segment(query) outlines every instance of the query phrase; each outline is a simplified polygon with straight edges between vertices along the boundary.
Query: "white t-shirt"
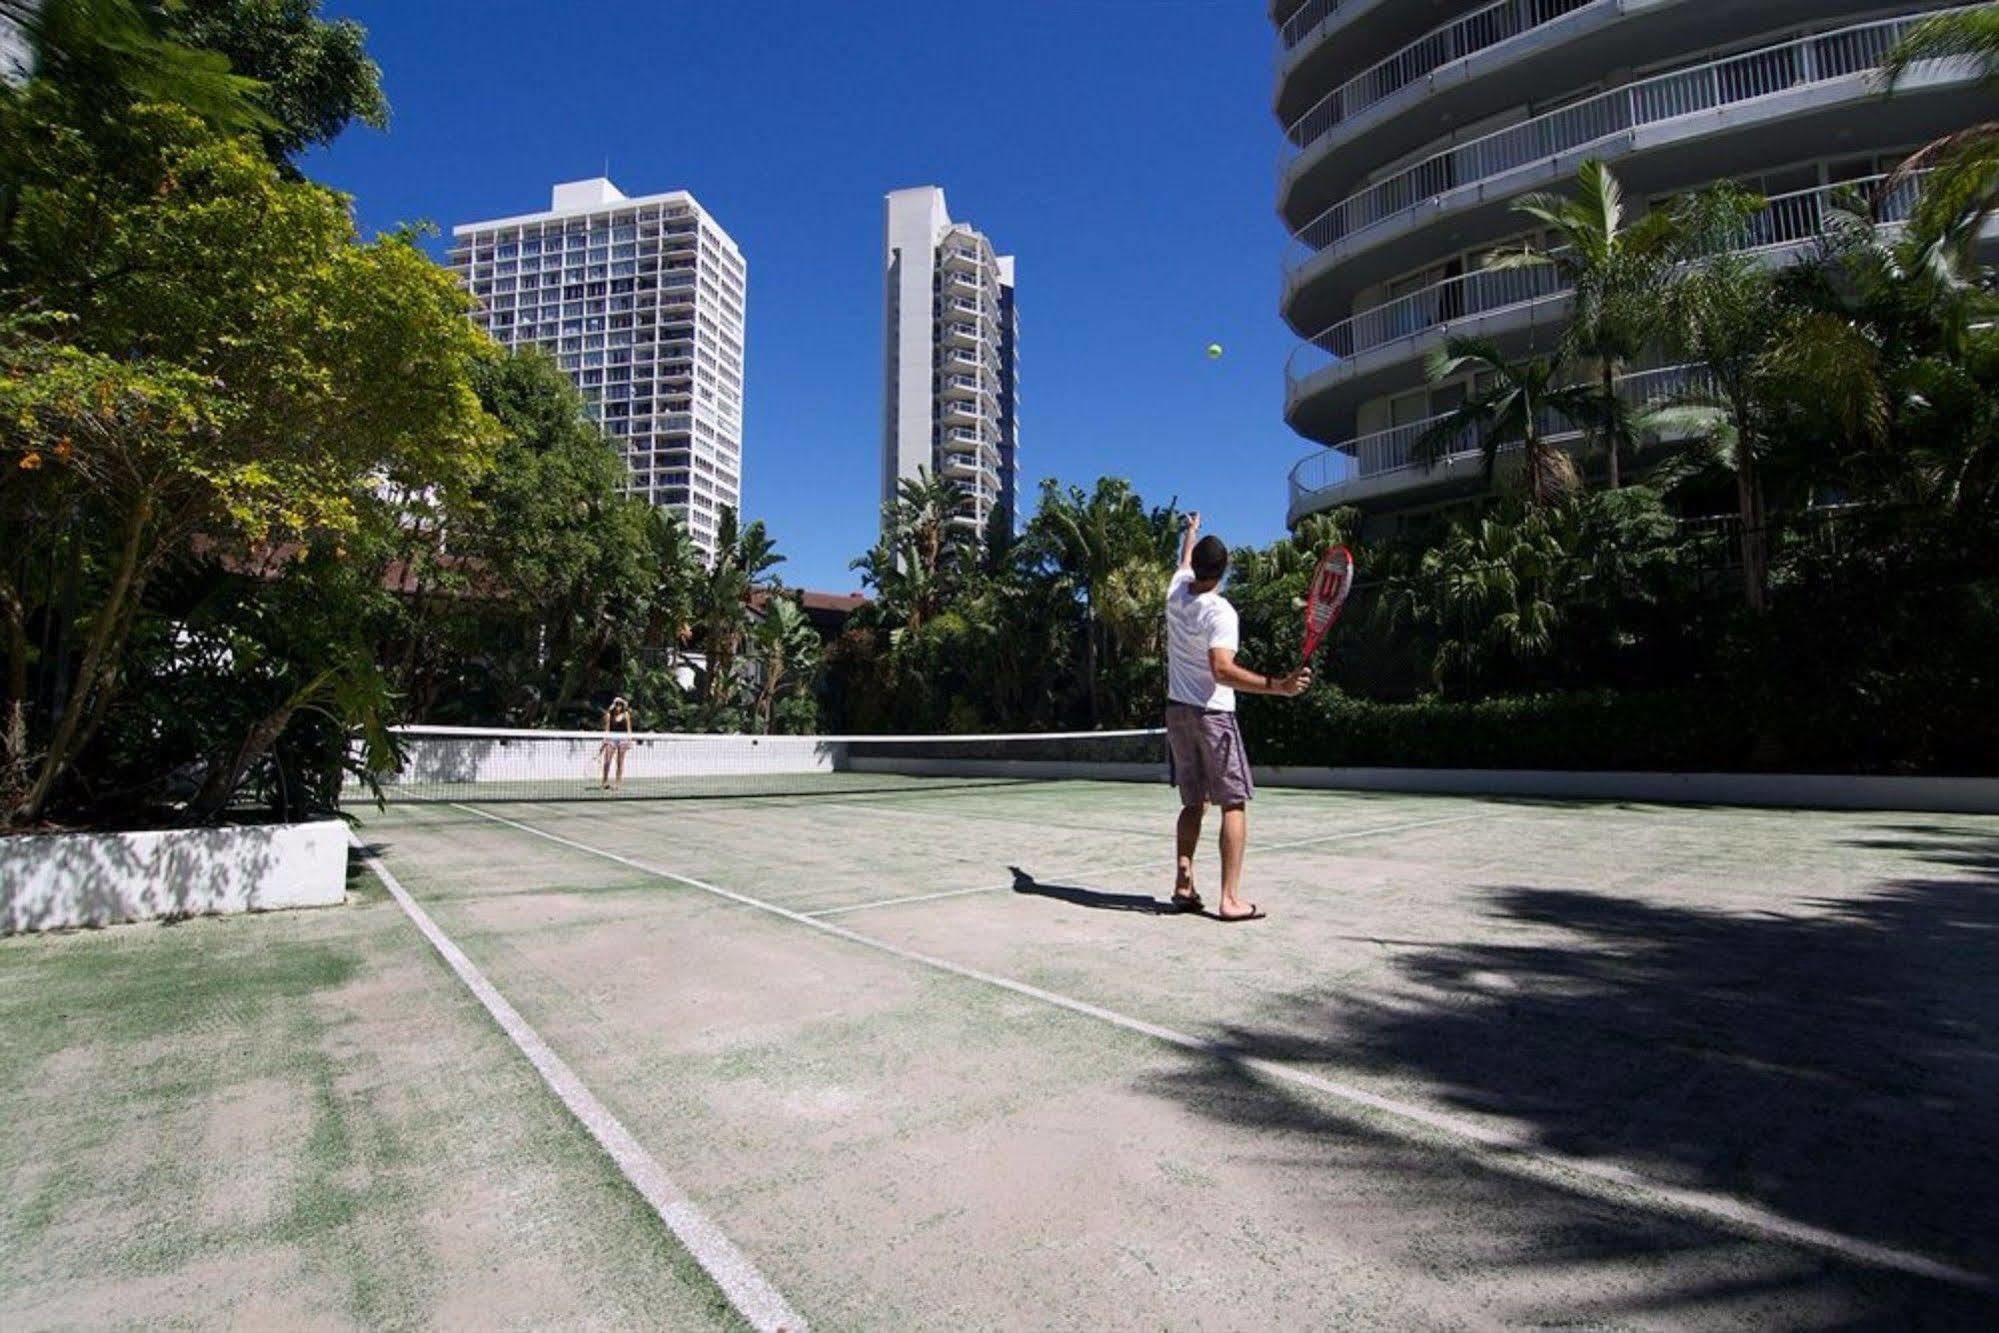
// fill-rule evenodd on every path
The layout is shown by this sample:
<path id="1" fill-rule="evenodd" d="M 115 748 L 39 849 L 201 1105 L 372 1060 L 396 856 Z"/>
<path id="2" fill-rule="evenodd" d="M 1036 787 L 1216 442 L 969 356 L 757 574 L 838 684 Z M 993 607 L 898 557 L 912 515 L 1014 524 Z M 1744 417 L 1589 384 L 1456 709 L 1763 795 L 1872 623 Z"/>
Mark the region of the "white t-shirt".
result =
<path id="1" fill-rule="evenodd" d="M 1235 711 L 1235 691 L 1217 683 L 1209 667 L 1210 648 L 1238 649 L 1239 619 L 1235 608 L 1215 590 L 1196 595 L 1192 590 L 1193 576 L 1189 569 L 1176 572 L 1169 585 L 1165 606 L 1167 637 L 1167 692 L 1170 700 L 1212 710 Z"/>

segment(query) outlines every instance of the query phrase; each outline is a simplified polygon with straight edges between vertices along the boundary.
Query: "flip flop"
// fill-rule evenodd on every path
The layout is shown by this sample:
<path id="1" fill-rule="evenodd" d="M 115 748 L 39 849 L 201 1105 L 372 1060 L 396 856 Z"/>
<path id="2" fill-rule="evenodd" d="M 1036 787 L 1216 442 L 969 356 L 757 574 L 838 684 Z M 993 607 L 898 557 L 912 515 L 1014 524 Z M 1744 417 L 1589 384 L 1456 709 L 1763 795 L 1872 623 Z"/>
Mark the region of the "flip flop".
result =
<path id="1" fill-rule="evenodd" d="M 1232 916 L 1224 915 L 1217 911 L 1214 915 L 1214 919 L 1226 923 L 1235 923 L 1265 919 L 1267 914 L 1263 913 L 1253 902 L 1248 913 Z"/>
<path id="2" fill-rule="evenodd" d="M 1205 905 L 1198 891 L 1192 892 L 1184 895 L 1176 889 L 1170 899 L 1171 903 L 1181 911 L 1198 913 L 1203 911 Z"/>

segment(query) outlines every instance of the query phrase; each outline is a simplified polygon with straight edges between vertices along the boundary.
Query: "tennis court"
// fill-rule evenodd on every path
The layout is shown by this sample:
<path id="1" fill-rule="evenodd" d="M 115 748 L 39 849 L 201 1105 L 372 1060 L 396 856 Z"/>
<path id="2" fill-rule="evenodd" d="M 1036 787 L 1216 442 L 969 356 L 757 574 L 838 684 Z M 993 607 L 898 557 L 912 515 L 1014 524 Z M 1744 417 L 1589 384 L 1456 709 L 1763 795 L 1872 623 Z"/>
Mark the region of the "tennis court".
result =
<path id="1" fill-rule="evenodd" d="M 0 1314 L 11 1327 L 172 1318 L 224 1307 L 253 1322 L 710 1326 L 1131 1328 L 1991 1325 L 1999 1257 L 1999 818 L 1646 806 L 1265 789 L 1254 804 L 1246 891 L 1271 917 L 1239 926 L 1168 911 L 1174 796 L 1164 784 L 1008 774 L 806 773 L 787 788 L 702 788 L 699 799 L 607 800 L 565 761 L 559 779 L 391 805 L 359 826 L 374 863 L 348 908 L 0 944 L 8 1194 Z M 1212 827 L 1199 869 L 1213 904 Z"/>

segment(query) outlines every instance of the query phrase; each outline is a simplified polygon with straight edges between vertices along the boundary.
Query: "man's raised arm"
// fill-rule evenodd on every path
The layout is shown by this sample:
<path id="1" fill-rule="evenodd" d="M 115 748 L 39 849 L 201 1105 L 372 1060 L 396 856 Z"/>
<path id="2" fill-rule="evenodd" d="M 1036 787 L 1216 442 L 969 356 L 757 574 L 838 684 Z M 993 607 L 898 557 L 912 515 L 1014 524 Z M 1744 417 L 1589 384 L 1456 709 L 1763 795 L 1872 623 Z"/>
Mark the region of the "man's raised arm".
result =
<path id="1" fill-rule="evenodd" d="M 1190 571 L 1192 566 L 1192 553 L 1198 534 L 1200 523 L 1200 514 L 1196 511 L 1190 511 L 1185 517 L 1186 523 L 1177 567 L 1179 571 Z"/>

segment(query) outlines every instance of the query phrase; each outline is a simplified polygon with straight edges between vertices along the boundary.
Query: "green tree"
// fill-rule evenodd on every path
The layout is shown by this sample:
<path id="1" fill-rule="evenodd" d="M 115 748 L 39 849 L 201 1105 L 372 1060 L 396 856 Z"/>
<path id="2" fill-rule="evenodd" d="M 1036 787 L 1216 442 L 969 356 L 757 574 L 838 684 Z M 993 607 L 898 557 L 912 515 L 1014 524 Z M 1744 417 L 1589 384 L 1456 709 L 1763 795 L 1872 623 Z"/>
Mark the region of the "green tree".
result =
<path id="1" fill-rule="evenodd" d="M 1615 384 L 1624 367 L 1643 352 L 1656 325 L 1657 296 L 1670 260 L 1673 239 L 1672 214 L 1657 211 L 1628 226 L 1620 183 L 1603 161 L 1591 159 L 1580 166 L 1575 197 L 1536 193 L 1515 202 L 1514 211 L 1541 224 L 1554 235 L 1552 247 L 1533 242 L 1493 254 L 1485 267 L 1497 270 L 1552 267 L 1575 295 L 1563 342 L 1567 358 L 1583 361 L 1593 370 L 1600 400 L 1590 432 L 1605 455 L 1608 488 L 1615 490 L 1622 484 L 1620 453 L 1634 444 L 1636 436 Z"/>
<path id="2" fill-rule="evenodd" d="M 553 361 L 537 349 L 483 359 L 475 368 L 474 382 L 483 404 L 504 430 L 493 467 L 472 490 L 460 512 L 439 515 L 438 538 L 449 532 L 449 550 L 427 542 L 421 547 L 426 584 L 437 592 L 417 605 L 414 619 L 440 613 L 457 622 L 457 636 L 420 654 L 421 635 L 410 636 L 402 679 L 417 716 L 425 715 L 437 668 L 467 657 L 467 637 L 487 630 L 494 618 L 508 617 L 522 630 L 493 663 L 512 683 L 516 721 L 533 725 L 547 716 L 569 718 L 587 705 L 607 666 L 637 663 L 662 633 L 654 612 L 661 597 L 685 596 L 692 573 L 684 566 L 667 574 L 677 535 L 660 528 L 674 520 L 621 491 L 627 468 L 614 445 L 587 416 L 581 397 Z"/>
<path id="3" fill-rule="evenodd" d="M 1775 428 L 1779 444 L 1814 482 L 1842 490 L 1857 500 L 1920 507 L 1973 524 L 1999 500 L 1999 333 L 1993 326 L 1999 303 L 1978 268 L 1964 268 L 1957 253 L 1918 226 L 1893 231 L 1877 226 L 1876 202 L 1856 198 L 1829 212 L 1822 250 L 1795 271 L 1786 294 L 1811 316 L 1809 339 L 1788 338 L 1771 349 L 1785 402 Z"/>
<path id="4" fill-rule="evenodd" d="M 0 519 L 29 542 L 67 543 L 88 579 L 77 622 L 60 629 L 78 645 L 61 707 L 21 728 L 33 773 L 9 813 L 13 823 L 38 818 L 117 698 L 124 652 L 151 576 L 195 537 L 247 549 L 364 529 L 393 494 L 462 489 L 484 466 L 493 431 L 467 379 L 484 341 L 465 318 L 464 294 L 403 235 L 360 244 L 342 196 L 280 177 L 259 151 L 215 134 L 182 109 L 145 105 L 98 140 L 74 135 L 62 121 L 12 119 L 8 163 L 18 183 L 16 224 L 0 257 L 0 298 L 33 315 L 0 348 Z M 68 509 L 84 521 L 60 531 L 46 517 Z M 12 586 L 3 600 L 25 606 L 26 590 Z"/>
<path id="5" fill-rule="evenodd" d="M 1577 481 L 1574 464 L 1566 452 L 1547 438 L 1558 419 L 1586 425 L 1602 420 L 1599 401 L 1591 389 L 1563 382 L 1560 363 L 1545 357 L 1510 362 L 1489 339 L 1454 337 L 1428 357 L 1426 371 L 1433 384 L 1471 373 L 1474 382 L 1461 404 L 1418 437 L 1410 447 L 1411 456 L 1426 466 L 1462 449 L 1469 440 L 1480 448 L 1488 486 L 1495 480 L 1501 451 L 1511 444 L 1520 445 L 1526 494 L 1533 505 L 1551 505 L 1573 492 Z"/>
<path id="6" fill-rule="evenodd" d="M 1454 682 L 1469 692 L 1494 679 L 1514 679 L 1553 655 L 1562 613 L 1553 595 L 1555 581 L 1565 562 L 1561 512 L 1540 506 L 1523 509 L 1504 507 L 1450 527 L 1441 541 L 1423 553 L 1413 574 L 1390 586 L 1384 597 L 1382 622 L 1390 632 L 1414 631 L 1431 644 L 1430 673 L 1435 687 L 1446 692 Z"/>
<path id="7" fill-rule="evenodd" d="M 881 538 L 868 554 L 852 562 L 879 602 L 879 614 L 899 629 L 916 630 L 937 614 L 951 594 L 970 552 L 967 530 L 953 518 L 963 499 L 955 484 L 920 466 L 915 477 L 900 478 L 896 498 L 883 506 Z"/>
<path id="8" fill-rule="evenodd" d="M 224 133 L 276 130 L 275 117 L 260 104 L 264 90 L 254 79 L 232 70 L 225 54 L 176 38 L 169 7 L 146 0 L 0 0 L 0 20 L 8 21 L 27 37 L 32 63 L 31 91 L 60 97 L 74 120 L 86 129 L 115 120 L 135 101 L 177 105 Z M 0 110 L 16 107 L 27 100 L 0 81 Z"/>
<path id="9" fill-rule="evenodd" d="M 365 51 L 366 30 L 352 18 L 329 20 L 320 17 L 320 0 L 182 0 L 163 11 L 166 30 L 182 43 L 222 54 L 234 74 L 257 81 L 256 99 L 274 122 L 262 129 L 262 140 L 272 160 L 288 163 L 310 148 L 331 144 L 353 121 L 381 130 L 388 126 L 389 108 L 381 87 L 381 71 Z"/>
<path id="10" fill-rule="evenodd" d="M 761 520 L 742 526 L 735 508 L 723 505 L 718 523 L 716 555 L 694 593 L 695 632 L 706 663 L 698 675 L 697 694 L 713 720 L 719 720 L 723 711 L 735 708 L 742 683 L 735 668 L 747 635 L 751 595 L 764 584 L 763 575 L 783 561 Z"/>
<path id="11" fill-rule="evenodd" d="M 1153 523 L 1127 480 L 1106 477 L 1089 494 L 1074 486 L 1062 490 L 1052 479 L 1043 482 L 1039 508 L 1029 524 L 1024 543 L 1030 555 L 1056 574 L 1075 601 L 1080 613 L 1083 668 L 1089 725 L 1101 726 L 1107 710 L 1101 683 L 1106 656 L 1115 651 L 1109 635 L 1113 624 L 1129 627 L 1145 612 L 1142 604 L 1134 605 L 1132 576 L 1126 568 L 1134 562 L 1149 562 L 1155 582 L 1163 582 L 1167 572 L 1158 558 L 1159 538 Z"/>
<path id="12" fill-rule="evenodd" d="M 1773 427 L 1789 396 L 1814 381 L 1836 403 L 1858 402 L 1868 390 L 1837 378 L 1866 369 L 1861 362 L 1840 363 L 1844 353 L 1859 350 L 1849 326 L 1812 317 L 1787 298 L 1787 286 L 1765 261 L 1730 248 L 1745 219 L 1760 208 L 1762 200 L 1726 186 L 1684 198 L 1675 208 L 1693 257 L 1676 269 L 1664 305 L 1667 345 L 1703 368 L 1704 376 L 1670 401 L 1645 412 L 1640 425 L 1649 431 L 1690 435 L 1733 477 L 1737 500 L 1738 542 L 1745 603 L 1757 613 L 1767 607 L 1769 570 L 1768 516 L 1763 472 Z"/>
<path id="13" fill-rule="evenodd" d="M 758 729 L 766 734 L 775 731 L 780 704 L 809 696 L 819 659 L 819 637 L 794 597 L 775 591 L 764 600 L 763 613 L 750 630 L 749 638 L 757 669 L 758 681 L 754 708 Z"/>
<path id="14" fill-rule="evenodd" d="M 1932 178 L 1914 218 L 1915 233 L 1951 252 L 1961 268 L 1971 270 L 1985 223 L 1999 211 L 1999 121 L 1985 119 L 1926 144 L 1902 163 L 1888 184 L 1889 189 L 1916 172 L 1931 172 Z M 1915 28 L 1885 59 L 1882 66 L 1884 92 L 1893 92 L 1917 64 L 1934 60 L 1969 62 L 1988 89 L 1999 82 L 1999 3 L 1935 15 Z"/>

